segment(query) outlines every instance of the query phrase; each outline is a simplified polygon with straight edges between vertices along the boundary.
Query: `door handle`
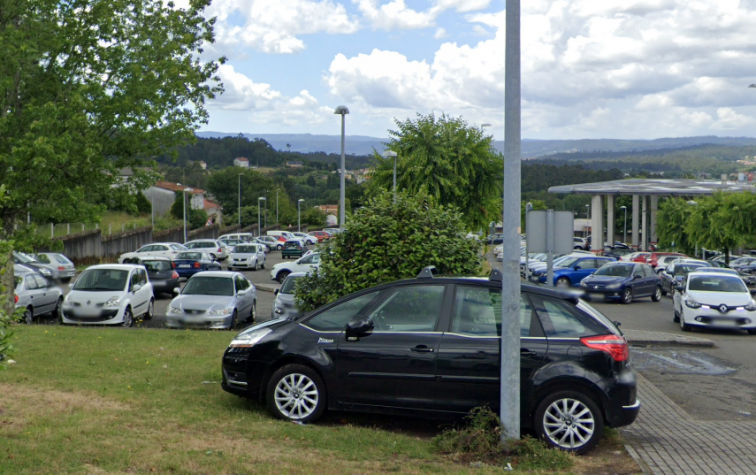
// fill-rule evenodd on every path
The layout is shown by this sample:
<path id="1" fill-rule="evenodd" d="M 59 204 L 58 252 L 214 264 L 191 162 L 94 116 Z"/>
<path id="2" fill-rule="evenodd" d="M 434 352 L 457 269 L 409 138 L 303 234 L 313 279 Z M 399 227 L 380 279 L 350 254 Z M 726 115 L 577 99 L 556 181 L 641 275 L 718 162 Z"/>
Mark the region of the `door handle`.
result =
<path id="1" fill-rule="evenodd" d="M 427 345 L 419 345 L 411 349 L 411 351 L 415 352 L 424 353 L 430 353 L 434 352 L 434 349 L 426 346 Z"/>
<path id="2" fill-rule="evenodd" d="M 521 349 L 521 356 L 536 356 L 538 353 L 536 351 L 532 351 L 525 349 Z"/>

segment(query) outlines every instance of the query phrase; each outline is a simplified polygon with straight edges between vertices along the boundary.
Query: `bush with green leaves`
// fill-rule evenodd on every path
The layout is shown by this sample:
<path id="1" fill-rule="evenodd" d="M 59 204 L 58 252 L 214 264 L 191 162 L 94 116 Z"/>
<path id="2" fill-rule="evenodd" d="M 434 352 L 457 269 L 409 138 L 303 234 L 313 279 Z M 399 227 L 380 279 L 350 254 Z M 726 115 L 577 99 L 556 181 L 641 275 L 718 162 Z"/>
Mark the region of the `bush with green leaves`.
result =
<path id="1" fill-rule="evenodd" d="M 319 269 L 297 281 L 296 296 L 302 309 L 308 311 L 351 293 L 377 285 L 401 279 L 416 277 L 423 267 L 434 265 L 440 275 L 467 276 L 478 275 L 481 268 L 479 241 L 465 238 L 466 231 L 460 214 L 456 209 L 437 205 L 426 195 L 409 195 L 401 193 L 393 203 L 392 193 L 383 193 L 370 200 L 366 206 L 358 210 L 348 222 L 348 228 L 342 233 L 336 235 L 320 253 L 321 259 Z"/>
<path id="2" fill-rule="evenodd" d="M 8 306 L 8 289 L 4 283 L 0 283 L 0 369 L 3 369 L 12 355 L 13 349 L 11 342 L 13 335 L 11 328 L 15 316 L 7 311 L 8 308 L 13 308 L 12 303 Z M 0 241 L 0 273 L 5 275 L 7 271 L 7 267 L 12 264 L 10 257 L 12 249 L 12 242 L 6 241 Z"/>

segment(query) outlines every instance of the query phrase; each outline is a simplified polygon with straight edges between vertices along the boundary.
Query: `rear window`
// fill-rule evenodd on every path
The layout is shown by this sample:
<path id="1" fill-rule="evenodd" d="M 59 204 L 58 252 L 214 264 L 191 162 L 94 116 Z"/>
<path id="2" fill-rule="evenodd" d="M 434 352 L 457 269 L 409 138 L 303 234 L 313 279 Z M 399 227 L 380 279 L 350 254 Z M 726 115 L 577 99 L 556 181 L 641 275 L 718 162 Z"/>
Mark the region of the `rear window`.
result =
<path id="1" fill-rule="evenodd" d="M 178 254 L 177 255 L 175 259 L 178 260 L 201 260 L 201 253 L 195 252 L 182 252 Z"/>
<path id="2" fill-rule="evenodd" d="M 142 263 L 147 270 L 152 272 L 165 271 L 173 269 L 169 261 L 161 260 L 151 260 L 149 261 L 142 261 Z"/>
<path id="3" fill-rule="evenodd" d="M 197 242 L 193 243 L 190 243 L 185 246 L 188 248 L 209 248 L 216 247 L 214 243 L 210 242 Z"/>
<path id="4" fill-rule="evenodd" d="M 67 257 L 61 254 L 56 254 L 52 256 L 60 263 L 67 264 L 73 264 Z"/>
<path id="5" fill-rule="evenodd" d="M 284 247 L 287 248 L 298 248 L 300 247 L 300 243 L 297 241 L 292 241 L 284 243 Z"/>
<path id="6" fill-rule="evenodd" d="M 589 314 L 583 313 L 572 304 L 563 300 L 540 296 L 531 295 L 531 299 L 542 324 L 546 336 L 553 338 L 579 338 L 607 333 L 607 328 Z"/>

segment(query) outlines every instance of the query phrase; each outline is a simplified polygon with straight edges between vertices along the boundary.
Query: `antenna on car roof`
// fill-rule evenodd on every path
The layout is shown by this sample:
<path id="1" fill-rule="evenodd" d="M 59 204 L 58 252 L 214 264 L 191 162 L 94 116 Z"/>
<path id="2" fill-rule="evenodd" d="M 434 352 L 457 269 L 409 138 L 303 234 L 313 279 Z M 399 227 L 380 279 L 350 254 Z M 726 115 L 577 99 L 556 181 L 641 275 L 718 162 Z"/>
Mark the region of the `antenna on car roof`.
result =
<path id="1" fill-rule="evenodd" d="M 436 267 L 431 265 L 432 266 L 427 266 L 418 274 L 417 278 L 420 279 L 433 278 L 436 273 L 437 275 L 437 271 Z"/>
<path id="2" fill-rule="evenodd" d="M 489 281 L 497 282 L 501 282 L 503 277 L 501 272 L 497 269 L 492 269 L 491 273 L 489 275 Z"/>

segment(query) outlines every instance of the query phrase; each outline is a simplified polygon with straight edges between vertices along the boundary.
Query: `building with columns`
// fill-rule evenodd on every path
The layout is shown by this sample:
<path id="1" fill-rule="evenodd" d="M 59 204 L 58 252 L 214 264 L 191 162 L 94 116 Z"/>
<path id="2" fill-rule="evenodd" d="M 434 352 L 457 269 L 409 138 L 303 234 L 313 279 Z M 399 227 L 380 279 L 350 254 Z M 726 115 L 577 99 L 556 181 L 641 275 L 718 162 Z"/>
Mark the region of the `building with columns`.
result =
<path id="1" fill-rule="evenodd" d="M 717 191 L 730 192 L 756 192 L 756 187 L 753 183 L 742 181 L 716 181 L 673 179 L 628 179 L 602 182 L 549 187 L 549 193 L 564 194 L 580 194 L 591 195 L 590 213 L 591 229 L 591 250 L 595 252 L 603 251 L 605 239 L 612 243 L 616 234 L 614 228 L 616 207 L 615 198 L 619 196 L 632 196 L 632 206 L 628 210 L 631 233 L 630 232 L 632 249 L 646 251 L 649 243 L 655 243 L 657 239 L 656 230 L 658 204 L 660 197 L 681 197 L 691 199 L 703 195 L 710 195 Z"/>

